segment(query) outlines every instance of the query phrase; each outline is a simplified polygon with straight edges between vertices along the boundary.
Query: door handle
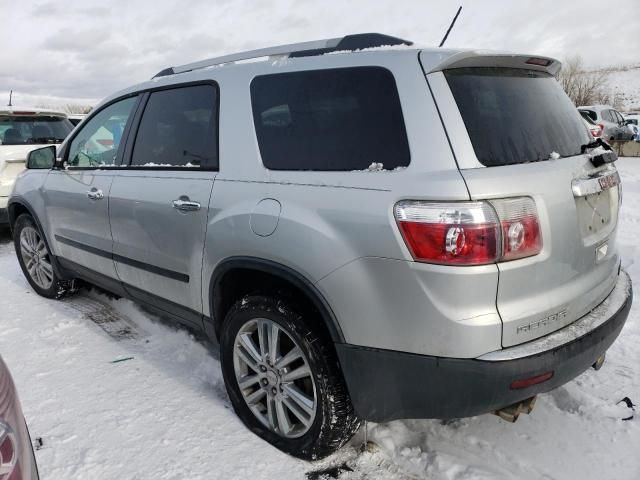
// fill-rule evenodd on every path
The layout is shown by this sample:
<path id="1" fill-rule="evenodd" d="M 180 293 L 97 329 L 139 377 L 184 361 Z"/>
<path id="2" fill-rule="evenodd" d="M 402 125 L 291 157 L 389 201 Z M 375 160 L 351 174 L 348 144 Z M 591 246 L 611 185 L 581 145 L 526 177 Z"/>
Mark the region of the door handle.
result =
<path id="1" fill-rule="evenodd" d="M 173 201 L 173 207 L 178 210 L 183 211 L 198 211 L 201 207 L 200 203 L 195 201 L 191 201 L 188 196 L 182 196 L 178 199 Z"/>
<path id="2" fill-rule="evenodd" d="M 94 189 L 87 191 L 87 197 L 92 200 L 99 200 L 104 198 L 104 195 L 101 189 Z"/>

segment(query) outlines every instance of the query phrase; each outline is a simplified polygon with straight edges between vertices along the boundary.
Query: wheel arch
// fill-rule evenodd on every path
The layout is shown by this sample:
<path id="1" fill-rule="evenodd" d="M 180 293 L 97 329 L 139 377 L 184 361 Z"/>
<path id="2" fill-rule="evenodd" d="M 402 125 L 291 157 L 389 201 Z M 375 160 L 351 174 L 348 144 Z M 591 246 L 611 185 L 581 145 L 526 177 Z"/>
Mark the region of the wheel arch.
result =
<path id="1" fill-rule="evenodd" d="M 42 230 L 41 226 L 31 207 L 30 207 L 26 201 L 20 199 L 16 200 L 10 201 L 7 208 L 8 212 L 9 223 L 12 233 L 14 230 L 14 226 L 17 219 L 21 214 L 26 213 L 30 215 L 38 225 L 38 227 Z"/>
<path id="2" fill-rule="evenodd" d="M 319 314 L 321 321 L 319 326 L 333 343 L 344 343 L 344 337 L 336 317 L 328 302 L 314 284 L 303 275 L 289 267 L 273 261 L 255 257 L 239 256 L 225 259 L 215 268 L 211 278 L 209 292 L 209 304 L 215 336 L 219 338 L 224 317 L 235 301 L 244 295 L 249 294 L 255 289 L 263 289 L 284 287 L 304 296 L 304 300 L 316 310 Z M 270 280 L 271 284 L 265 286 L 262 282 Z M 249 280 L 246 284 L 243 280 Z"/>
<path id="3" fill-rule="evenodd" d="M 51 247 L 51 242 L 47 234 L 47 230 L 43 228 L 43 226 L 31 205 L 26 200 L 21 197 L 10 199 L 7 207 L 8 211 L 10 229 L 13 235 L 15 232 L 15 223 L 21 214 L 26 214 L 30 215 L 41 233 L 49 251 L 52 255 L 52 262 L 55 270 L 59 277 L 65 280 L 75 278 L 71 274 L 60 265 L 56 256 Z"/>

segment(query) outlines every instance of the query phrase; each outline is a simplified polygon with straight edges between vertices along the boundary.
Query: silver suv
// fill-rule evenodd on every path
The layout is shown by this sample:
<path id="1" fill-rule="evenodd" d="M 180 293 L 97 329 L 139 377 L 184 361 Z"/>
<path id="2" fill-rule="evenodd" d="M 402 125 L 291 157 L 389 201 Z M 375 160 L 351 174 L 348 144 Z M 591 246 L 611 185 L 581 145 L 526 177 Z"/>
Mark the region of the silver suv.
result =
<path id="1" fill-rule="evenodd" d="M 601 366 L 604 354 L 623 328 L 632 300 L 631 280 L 621 269 L 615 234 L 622 191 L 613 153 L 604 142 L 593 143 L 578 113 L 553 76 L 561 66 L 553 59 L 509 54 L 409 47 L 410 42 L 375 33 L 236 54 L 164 70 L 151 80 L 115 94 L 99 105 L 55 152 L 53 146 L 33 152 L 8 204 L 18 259 L 33 289 L 47 297 L 59 297 L 80 279 L 142 303 L 220 341 L 223 376 L 233 408 L 250 430 L 288 453 L 307 459 L 323 457 L 346 443 L 363 419 L 377 422 L 403 418 L 453 418 L 495 412 L 511 420 L 532 407 L 535 396 L 566 383 L 591 366 Z"/>

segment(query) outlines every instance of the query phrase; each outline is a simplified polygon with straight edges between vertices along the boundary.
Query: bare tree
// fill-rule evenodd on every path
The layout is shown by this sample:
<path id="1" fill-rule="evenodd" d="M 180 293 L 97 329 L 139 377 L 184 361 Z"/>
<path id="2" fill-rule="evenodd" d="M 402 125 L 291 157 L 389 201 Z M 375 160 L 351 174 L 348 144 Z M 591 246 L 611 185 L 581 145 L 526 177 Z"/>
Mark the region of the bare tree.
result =
<path id="1" fill-rule="evenodd" d="M 68 114 L 86 114 L 90 112 L 93 107 L 89 105 L 71 104 L 67 104 L 63 106 L 58 105 L 54 106 L 45 104 L 40 104 L 35 107 L 52 109 L 57 110 L 61 110 Z"/>
<path id="2" fill-rule="evenodd" d="M 608 69 L 589 71 L 585 70 L 582 58 L 578 55 L 566 59 L 562 68 L 556 77 L 561 84 L 566 93 L 577 106 L 593 104 L 612 103 L 614 99 L 610 93 L 606 91 L 606 85 L 610 70 Z"/>

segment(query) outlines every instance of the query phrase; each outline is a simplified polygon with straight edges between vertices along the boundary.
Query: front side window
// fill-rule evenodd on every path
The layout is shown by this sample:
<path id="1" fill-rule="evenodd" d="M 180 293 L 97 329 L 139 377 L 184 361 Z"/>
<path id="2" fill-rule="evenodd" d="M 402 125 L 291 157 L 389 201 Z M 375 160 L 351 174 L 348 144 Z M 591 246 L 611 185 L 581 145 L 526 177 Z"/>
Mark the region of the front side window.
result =
<path id="1" fill-rule="evenodd" d="M 131 166 L 162 167 L 190 167 L 214 169 L 218 168 L 217 143 L 217 88 L 212 85 L 196 85 L 152 92 L 144 111 L 133 150 Z"/>
<path id="2" fill-rule="evenodd" d="M 367 169 L 373 164 L 382 164 L 382 168 L 389 170 L 409 165 L 410 154 L 400 102 L 394 78 L 390 71 L 380 67 L 356 67 L 352 68 L 307 71 L 258 76 L 251 82 L 251 95 L 254 123 L 263 164 L 271 170 L 349 171 Z"/>
<path id="3" fill-rule="evenodd" d="M 114 165 L 126 125 L 138 97 L 131 97 L 112 104 L 102 110 L 85 123 L 71 143 L 69 150 L 68 165 L 72 167 L 97 167 Z"/>

